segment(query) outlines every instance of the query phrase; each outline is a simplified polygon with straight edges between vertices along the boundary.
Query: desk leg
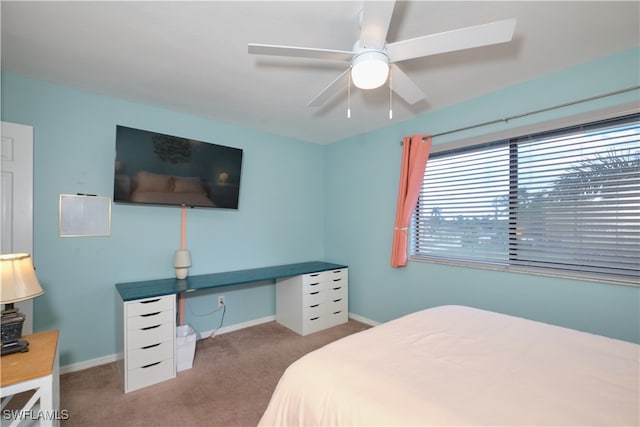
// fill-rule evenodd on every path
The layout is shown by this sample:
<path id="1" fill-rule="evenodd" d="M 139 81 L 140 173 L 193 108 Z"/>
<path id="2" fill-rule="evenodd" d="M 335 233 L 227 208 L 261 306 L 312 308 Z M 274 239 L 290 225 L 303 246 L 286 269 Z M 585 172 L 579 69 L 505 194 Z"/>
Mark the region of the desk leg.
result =
<path id="1" fill-rule="evenodd" d="M 59 417 L 60 413 L 59 408 L 59 372 L 58 351 L 56 347 L 56 353 L 54 359 L 52 374 L 43 378 L 39 389 L 40 413 L 42 417 L 40 425 L 42 427 L 51 427 L 59 425 Z"/>
<path id="2" fill-rule="evenodd" d="M 54 425 L 54 420 L 56 416 L 54 412 L 54 380 L 53 375 L 44 378 L 40 389 L 40 413 L 42 417 L 41 423 L 41 427 L 50 427 Z"/>
<path id="3" fill-rule="evenodd" d="M 51 389 L 52 393 L 51 407 L 54 412 L 56 416 L 53 425 L 58 426 L 60 422 L 60 387 L 59 364 L 59 351 L 56 345 L 56 351 L 54 361 L 53 371 L 52 376 L 52 385 Z"/>

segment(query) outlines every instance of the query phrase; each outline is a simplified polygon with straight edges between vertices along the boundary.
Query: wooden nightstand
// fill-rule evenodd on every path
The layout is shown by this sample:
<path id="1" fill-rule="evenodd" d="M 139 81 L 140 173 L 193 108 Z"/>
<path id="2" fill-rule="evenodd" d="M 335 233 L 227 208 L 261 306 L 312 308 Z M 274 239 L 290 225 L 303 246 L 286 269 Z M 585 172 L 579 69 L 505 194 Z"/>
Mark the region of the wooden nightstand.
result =
<path id="1" fill-rule="evenodd" d="M 3 422 L 10 421 L 10 426 L 17 426 L 21 421 L 30 422 L 38 419 L 41 426 L 49 426 L 58 425 L 60 420 L 63 416 L 59 409 L 59 390 L 58 329 L 29 335 L 23 337 L 29 342 L 29 351 L 24 353 L 15 353 L 0 357 L 1 378 L 0 397 L 3 398 L 1 415 Z M 22 409 L 15 411 L 5 410 L 6 405 L 13 395 L 31 390 L 36 390 Z M 39 407 L 35 406 L 39 400 Z"/>

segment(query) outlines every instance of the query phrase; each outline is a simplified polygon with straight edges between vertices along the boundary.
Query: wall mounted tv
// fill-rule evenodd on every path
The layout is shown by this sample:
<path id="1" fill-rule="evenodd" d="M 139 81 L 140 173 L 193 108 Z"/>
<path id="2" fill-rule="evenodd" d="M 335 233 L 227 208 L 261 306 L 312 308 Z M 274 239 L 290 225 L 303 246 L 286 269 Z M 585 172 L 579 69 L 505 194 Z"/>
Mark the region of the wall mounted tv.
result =
<path id="1" fill-rule="evenodd" d="M 116 149 L 113 202 L 138 204 L 169 205 L 230 209 L 238 209 L 240 183 L 243 151 L 241 149 L 224 146 L 117 125 L 116 130 Z"/>

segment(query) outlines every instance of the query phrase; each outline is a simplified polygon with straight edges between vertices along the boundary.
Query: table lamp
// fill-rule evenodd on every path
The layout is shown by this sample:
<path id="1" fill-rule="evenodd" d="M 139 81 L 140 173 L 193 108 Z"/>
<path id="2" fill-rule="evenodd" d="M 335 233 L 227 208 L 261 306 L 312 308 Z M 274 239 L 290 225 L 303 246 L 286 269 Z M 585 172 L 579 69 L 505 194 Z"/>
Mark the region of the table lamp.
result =
<path id="1" fill-rule="evenodd" d="M 1 315 L 1 355 L 17 352 L 28 352 L 28 341 L 20 339 L 22 335 L 22 330 L 25 317 L 14 307 L 14 303 L 34 298 L 44 293 L 36 276 L 30 255 L 26 253 L 17 253 L 0 255 L 0 291 L 0 303 L 5 305 Z"/>

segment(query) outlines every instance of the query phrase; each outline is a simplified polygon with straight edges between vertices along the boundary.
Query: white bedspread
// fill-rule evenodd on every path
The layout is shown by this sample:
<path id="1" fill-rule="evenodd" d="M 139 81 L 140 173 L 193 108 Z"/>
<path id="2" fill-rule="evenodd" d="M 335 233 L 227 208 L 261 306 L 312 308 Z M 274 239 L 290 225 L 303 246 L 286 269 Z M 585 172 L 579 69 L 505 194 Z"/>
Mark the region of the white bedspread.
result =
<path id="1" fill-rule="evenodd" d="M 640 345 L 519 318 L 462 306 L 443 306 L 414 313 L 342 339 L 306 355 L 291 365 L 283 375 L 260 422 L 261 426 L 292 425 L 316 426 L 379 425 L 408 426 L 442 425 L 545 426 L 640 426 Z"/>

